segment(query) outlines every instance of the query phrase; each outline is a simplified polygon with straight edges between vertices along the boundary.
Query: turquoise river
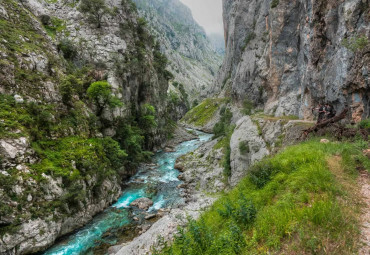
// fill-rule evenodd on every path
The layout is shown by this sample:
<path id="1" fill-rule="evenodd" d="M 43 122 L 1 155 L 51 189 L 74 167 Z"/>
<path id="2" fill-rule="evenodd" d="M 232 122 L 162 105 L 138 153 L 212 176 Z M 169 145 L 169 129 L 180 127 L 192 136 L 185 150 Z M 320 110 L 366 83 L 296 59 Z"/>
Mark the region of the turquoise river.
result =
<path id="1" fill-rule="evenodd" d="M 210 139 L 213 135 L 200 132 L 201 131 L 194 131 L 198 134 L 198 139 L 184 142 L 175 147 L 175 152 L 159 152 L 154 156 L 152 165 L 146 165 L 140 168 L 137 174 L 130 179 L 121 196 L 115 204 L 98 215 L 86 226 L 58 242 L 43 254 L 46 255 L 70 255 L 93 254 L 93 248 L 103 243 L 111 245 L 117 244 L 117 238 L 105 238 L 107 232 L 112 232 L 130 224 L 132 221 L 129 211 L 131 202 L 140 197 L 146 197 L 152 194 L 152 189 L 156 190 L 155 194 L 152 198 L 154 205 L 147 212 L 154 213 L 161 208 L 172 208 L 184 202 L 181 196 L 180 190 L 176 188 L 181 182 L 178 178 L 179 172 L 174 167 L 177 158 L 196 149 L 202 144 Z"/>

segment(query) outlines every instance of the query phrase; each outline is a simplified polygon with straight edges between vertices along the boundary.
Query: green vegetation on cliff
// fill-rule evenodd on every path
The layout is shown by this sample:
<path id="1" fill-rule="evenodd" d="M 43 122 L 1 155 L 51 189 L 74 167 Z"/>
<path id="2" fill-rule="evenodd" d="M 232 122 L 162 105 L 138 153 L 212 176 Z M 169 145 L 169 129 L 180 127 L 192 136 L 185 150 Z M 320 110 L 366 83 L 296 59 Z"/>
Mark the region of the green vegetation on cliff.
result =
<path id="1" fill-rule="evenodd" d="M 159 254 L 213 254 L 261 254 L 274 253 L 295 254 L 299 253 L 310 254 L 353 254 L 358 250 L 359 220 L 361 202 L 356 193 L 357 186 L 356 181 L 357 172 L 356 167 L 368 166 L 369 159 L 362 155 L 362 149 L 367 148 L 367 142 L 361 141 L 354 143 L 340 142 L 325 144 L 320 143 L 318 139 L 314 140 L 290 147 L 273 157 L 268 158 L 254 165 L 249 175 L 242 180 L 237 187 L 221 198 L 196 221 L 190 220 L 188 227 L 179 231 L 172 246 L 165 247 Z"/>
<path id="2" fill-rule="evenodd" d="M 223 99 L 218 99 L 220 98 L 212 99 L 210 98 L 205 100 L 200 104 L 191 110 L 186 114 L 182 120 L 183 121 L 187 123 L 196 125 L 197 126 L 203 126 L 209 122 L 215 114 L 219 108 L 221 104 L 222 104 L 227 100 Z"/>

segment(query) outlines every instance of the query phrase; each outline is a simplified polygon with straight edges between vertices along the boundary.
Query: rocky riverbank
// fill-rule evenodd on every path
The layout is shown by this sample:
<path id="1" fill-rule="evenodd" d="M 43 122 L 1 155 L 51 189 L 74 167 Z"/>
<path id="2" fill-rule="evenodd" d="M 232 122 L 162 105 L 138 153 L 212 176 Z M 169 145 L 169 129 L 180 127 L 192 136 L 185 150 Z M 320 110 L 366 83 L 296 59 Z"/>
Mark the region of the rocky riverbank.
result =
<path id="1" fill-rule="evenodd" d="M 245 116 L 236 121 L 236 126 L 230 142 L 231 146 L 231 176 L 225 176 L 223 163 L 225 153 L 223 145 L 225 139 L 221 138 L 208 141 L 203 144 L 196 150 L 178 158 L 174 167 L 182 173 L 178 177 L 183 183 L 178 186 L 184 199 L 184 203 L 175 208 L 159 211 L 156 217 L 156 221 L 148 226 L 146 222 L 139 228 L 144 228 L 140 235 L 132 240 L 120 245 L 114 246 L 109 249 L 110 254 L 127 255 L 125 254 L 139 255 L 151 253 L 156 249 L 160 248 L 165 242 L 171 242 L 179 227 L 186 226 L 189 217 L 197 219 L 203 211 L 210 207 L 217 198 L 221 191 L 227 190 L 238 183 L 238 180 L 242 178 L 248 171 L 249 166 L 266 156 L 277 151 L 283 146 L 294 143 L 300 131 L 312 123 L 296 120 L 274 118 L 262 116 Z M 243 158 L 239 151 L 239 143 L 246 138 L 250 148 L 248 154 Z M 234 116 L 239 117 L 243 115 L 235 108 L 233 110 Z M 216 114 L 211 122 L 216 123 L 219 118 Z M 177 132 L 180 138 L 181 133 Z M 207 126 L 208 130 L 212 128 Z"/>

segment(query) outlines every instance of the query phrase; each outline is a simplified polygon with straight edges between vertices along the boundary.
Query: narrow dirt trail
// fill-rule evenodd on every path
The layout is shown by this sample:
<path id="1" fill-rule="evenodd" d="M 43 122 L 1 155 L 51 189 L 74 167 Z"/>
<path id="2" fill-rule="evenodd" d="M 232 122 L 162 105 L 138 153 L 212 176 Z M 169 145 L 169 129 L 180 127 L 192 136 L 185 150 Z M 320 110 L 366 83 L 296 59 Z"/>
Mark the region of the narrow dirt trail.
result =
<path id="1" fill-rule="evenodd" d="M 360 176 L 358 182 L 361 189 L 360 192 L 362 196 L 365 205 L 362 212 L 361 221 L 361 242 L 363 245 L 359 251 L 359 255 L 369 255 L 370 253 L 370 177 L 369 173 L 365 170 L 364 170 L 360 172 Z"/>

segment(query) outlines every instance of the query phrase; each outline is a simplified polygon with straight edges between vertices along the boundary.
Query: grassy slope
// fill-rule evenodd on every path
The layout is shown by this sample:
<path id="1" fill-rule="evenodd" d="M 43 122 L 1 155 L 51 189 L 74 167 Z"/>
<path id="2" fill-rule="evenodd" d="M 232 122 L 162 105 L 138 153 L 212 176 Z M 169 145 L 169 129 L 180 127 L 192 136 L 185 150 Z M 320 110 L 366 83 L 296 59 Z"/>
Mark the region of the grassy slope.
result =
<path id="1" fill-rule="evenodd" d="M 226 99 L 210 99 L 210 98 L 205 100 L 200 104 L 191 110 L 183 117 L 182 121 L 183 121 L 190 124 L 194 124 L 197 126 L 203 126 L 207 124 L 212 118 L 215 114 L 222 104 L 226 102 Z"/>
<path id="2" fill-rule="evenodd" d="M 361 150 L 367 147 L 367 143 L 360 141 L 353 143 L 337 143 L 321 144 L 317 139 L 288 148 L 274 157 L 266 159 L 254 166 L 250 175 L 243 179 L 237 187 L 217 201 L 198 221 L 191 220 L 186 230 L 181 230 L 172 246 L 163 250 L 161 254 L 272 254 L 354 254 L 358 248 L 358 220 L 361 203 L 356 194 L 356 181 L 357 171 L 355 167 L 359 165 L 369 168 L 369 160 L 362 155 Z"/>

